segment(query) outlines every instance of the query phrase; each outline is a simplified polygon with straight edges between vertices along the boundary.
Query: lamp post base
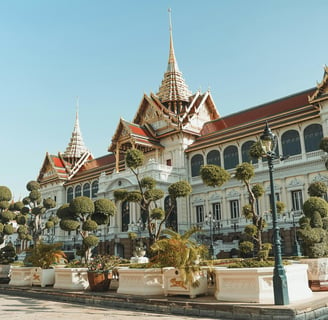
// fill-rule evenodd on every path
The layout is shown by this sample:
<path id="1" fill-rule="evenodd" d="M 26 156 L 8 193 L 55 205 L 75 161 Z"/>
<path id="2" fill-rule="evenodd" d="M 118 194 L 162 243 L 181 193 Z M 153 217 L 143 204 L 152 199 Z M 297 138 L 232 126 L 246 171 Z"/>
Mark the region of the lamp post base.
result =
<path id="1" fill-rule="evenodd" d="M 273 279 L 274 297 L 275 305 L 288 305 L 289 303 L 289 297 L 288 293 L 287 280 L 284 268 L 283 266 L 275 266 L 274 271 Z"/>

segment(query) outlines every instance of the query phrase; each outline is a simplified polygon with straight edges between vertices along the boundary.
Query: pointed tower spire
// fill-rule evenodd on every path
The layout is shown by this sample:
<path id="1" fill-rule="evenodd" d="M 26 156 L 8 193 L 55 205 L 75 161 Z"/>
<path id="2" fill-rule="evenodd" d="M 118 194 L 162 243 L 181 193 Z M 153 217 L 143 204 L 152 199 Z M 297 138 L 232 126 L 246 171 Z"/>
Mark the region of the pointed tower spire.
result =
<path id="1" fill-rule="evenodd" d="M 64 153 L 64 158 L 72 164 L 74 165 L 81 157 L 84 153 L 89 152 L 87 148 L 84 143 L 81 132 L 79 122 L 78 114 L 79 102 L 78 98 L 77 96 L 76 115 L 75 123 L 74 127 L 70 141 Z"/>
<path id="2" fill-rule="evenodd" d="M 169 9 L 169 19 L 170 41 L 170 45 L 168 65 L 158 93 L 157 94 L 162 103 L 168 107 L 172 111 L 176 113 L 181 113 L 189 102 L 189 98 L 192 94 L 185 82 L 185 81 L 178 67 L 174 51 L 172 29 L 171 13 L 171 9 Z"/>

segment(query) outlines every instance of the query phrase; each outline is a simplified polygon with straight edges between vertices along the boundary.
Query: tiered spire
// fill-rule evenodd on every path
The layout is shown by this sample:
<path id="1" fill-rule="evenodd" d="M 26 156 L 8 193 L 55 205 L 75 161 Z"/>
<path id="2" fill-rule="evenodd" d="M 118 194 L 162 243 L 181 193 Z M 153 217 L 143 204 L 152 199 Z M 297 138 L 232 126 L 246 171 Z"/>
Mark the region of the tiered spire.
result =
<path id="1" fill-rule="evenodd" d="M 89 153 L 89 151 L 85 145 L 82 136 L 79 124 L 78 111 L 78 102 L 77 105 L 76 118 L 73 132 L 69 143 L 64 154 L 64 158 L 72 164 L 74 165 L 81 157 L 84 153 Z"/>
<path id="2" fill-rule="evenodd" d="M 176 113 L 182 113 L 185 106 L 189 101 L 189 97 L 193 94 L 188 88 L 182 75 L 179 69 L 175 56 L 173 43 L 172 28 L 171 15 L 171 11 L 169 8 L 169 19 L 170 41 L 170 47 L 168 65 L 158 93 L 157 94 L 161 102 L 165 105 L 172 111 Z"/>

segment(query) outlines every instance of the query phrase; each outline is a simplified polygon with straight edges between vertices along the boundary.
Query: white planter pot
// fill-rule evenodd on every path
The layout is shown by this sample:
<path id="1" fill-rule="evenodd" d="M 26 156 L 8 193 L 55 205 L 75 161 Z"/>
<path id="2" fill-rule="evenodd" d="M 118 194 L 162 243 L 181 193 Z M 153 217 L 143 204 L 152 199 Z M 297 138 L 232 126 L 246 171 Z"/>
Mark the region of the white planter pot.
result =
<path id="1" fill-rule="evenodd" d="M 48 285 L 53 285 L 55 281 L 55 269 L 42 269 L 38 267 L 32 267 L 32 285 L 39 285 L 42 287 L 44 287 Z"/>
<path id="2" fill-rule="evenodd" d="M 171 295 L 189 295 L 191 299 L 198 295 L 207 294 L 208 290 L 207 276 L 207 272 L 205 268 L 201 269 L 196 276 L 199 283 L 199 287 L 194 287 L 190 284 L 185 284 L 183 280 L 180 275 L 180 270 L 175 268 L 163 268 L 164 282 L 164 296 Z"/>
<path id="3" fill-rule="evenodd" d="M 5 264 L 7 265 L 3 264 L 3 266 L 1 263 L 0 268 L 0 278 L 3 279 L 9 279 L 9 274 L 11 265 L 9 264 Z"/>
<path id="4" fill-rule="evenodd" d="M 264 267 L 260 268 L 214 268 L 216 276 L 216 287 L 215 296 L 217 300 L 233 302 L 248 302 L 274 304 L 273 278 L 273 267 Z M 313 294 L 308 285 L 307 268 L 309 267 L 305 264 L 292 264 L 284 267 L 286 274 L 289 298 L 290 303 L 310 298 Z"/>
<path id="5" fill-rule="evenodd" d="M 54 288 L 61 289 L 79 290 L 83 290 L 88 289 L 89 285 L 87 273 L 88 268 L 65 268 L 61 267 L 63 268 L 55 268 L 55 279 Z"/>
<path id="6" fill-rule="evenodd" d="M 301 259 L 300 262 L 308 265 L 308 275 L 309 285 L 312 291 L 328 291 L 328 258 L 313 258 L 311 259 Z"/>
<path id="7" fill-rule="evenodd" d="M 127 294 L 144 295 L 142 296 L 151 295 L 163 295 L 163 274 L 161 269 L 159 268 L 136 269 L 132 268 L 118 268 L 119 277 L 117 293 Z"/>
<path id="8" fill-rule="evenodd" d="M 13 266 L 15 267 L 11 267 L 10 272 L 10 280 L 9 285 L 14 286 L 32 286 L 32 269 L 35 269 L 32 267 L 17 267 Z"/>

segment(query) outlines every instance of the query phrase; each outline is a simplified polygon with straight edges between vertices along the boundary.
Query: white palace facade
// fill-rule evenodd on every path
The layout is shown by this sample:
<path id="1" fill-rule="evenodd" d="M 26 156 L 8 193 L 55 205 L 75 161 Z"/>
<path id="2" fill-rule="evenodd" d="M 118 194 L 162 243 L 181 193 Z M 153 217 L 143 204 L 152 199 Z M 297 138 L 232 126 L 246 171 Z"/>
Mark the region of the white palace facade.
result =
<path id="1" fill-rule="evenodd" d="M 113 199 L 113 191 L 118 188 L 137 189 L 135 176 L 125 167 L 124 156 L 127 149 L 134 148 L 142 150 L 146 158 L 146 163 L 140 172 L 157 180 L 157 186 L 167 194 L 162 200 L 161 206 L 165 208 L 168 204 L 167 189 L 171 183 L 181 180 L 188 180 L 192 187 L 192 193 L 188 198 L 178 198 L 176 210 L 166 225 L 181 232 L 196 224 L 203 226 L 203 231 L 198 240 L 207 243 L 214 240 L 215 254 L 225 255 L 238 245 L 238 241 L 242 236 L 243 228 L 248 222 L 241 215 L 242 206 L 248 202 L 248 194 L 242 183 L 233 178 L 234 169 L 239 163 L 251 161 L 248 151 L 251 145 L 258 140 L 267 120 L 271 129 L 278 137 L 279 154 L 290 156 L 285 161 L 275 160 L 274 185 L 277 198 L 286 204 L 286 210 L 279 218 L 283 244 L 283 253 L 290 254 L 297 220 L 302 213 L 302 204 L 308 197 L 308 185 L 315 181 L 322 181 L 328 184 L 328 172 L 325 165 L 326 155 L 319 147 L 320 140 L 328 134 L 328 68 L 325 67 L 322 81 L 315 87 L 254 107 L 221 118 L 210 91 L 191 93 L 178 66 L 173 46 L 172 31 L 170 31 L 170 44 L 168 65 L 157 93 L 144 94 L 133 121 L 119 119 L 116 130 L 104 156 L 95 159 L 83 142 L 77 113 L 74 128 L 67 150 L 55 155 L 47 153 L 37 178 L 40 184 L 43 198 L 51 197 L 56 200 L 57 208 L 75 197 L 83 195 L 93 199 L 106 198 Z M 135 203 L 118 203 L 116 215 L 111 218 L 110 225 L 97 230 L 101 240 L 100 251 L 112 254 L 119 254 L 127 258 L 131 256 L 131 242 L 128 237 L 129 231 L 138 231 L 146 238 L 147 233 L 140 230 L 137 223 L 141 216 L 140 209 Z M 270 220 L 270 191 L 268 167 L 265 161 L 252 159 L 255 169 L 255 176 L 252 182 L 263 184 L 266 192 L 259 202 L 259 209 L 267 219 L 266 237 L 269 242 L 272 236 Z M 200 167 L 204 164 L 217 164 L 228 170 L 232 176 L 231 180 L 219 188 L 206 187 L 199 176 Z M 45 233 L 44 237 L 50 241 L 63 241 L 67 249 L 76 248 L 81 242 L 79 235 L 61 231 L 58 226 L 53 233 Z"/>

